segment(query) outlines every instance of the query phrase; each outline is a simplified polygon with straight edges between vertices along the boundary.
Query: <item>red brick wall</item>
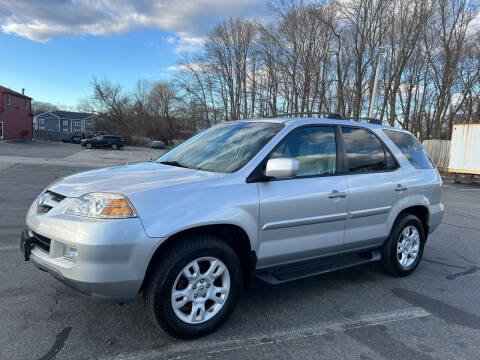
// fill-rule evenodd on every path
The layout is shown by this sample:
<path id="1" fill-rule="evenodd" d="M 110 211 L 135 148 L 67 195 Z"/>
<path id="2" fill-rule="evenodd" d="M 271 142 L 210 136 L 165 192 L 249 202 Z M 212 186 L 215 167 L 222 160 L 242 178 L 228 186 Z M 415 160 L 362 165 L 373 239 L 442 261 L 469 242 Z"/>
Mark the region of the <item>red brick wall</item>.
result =
<path id="1" fill-rule="evenodd" d="M 31 100 L 27 99 L 28 106 L 25 108 L 25 98 L 19 97 L 12 94 L 10 96 L 10 106 L 7 100 L 8 94 L 0 91 L 1 100 L 0 103 L 0 108 L 4 110 L 0 112 L 0 122 L 3 122 L 4 135 L 2 139 L 13 139 L 24 138 L 31 139 L 33 132 L 33 125 L 31 113 Z M 22 136 L 22 131 L 28 132 L 27 136 Z"/>

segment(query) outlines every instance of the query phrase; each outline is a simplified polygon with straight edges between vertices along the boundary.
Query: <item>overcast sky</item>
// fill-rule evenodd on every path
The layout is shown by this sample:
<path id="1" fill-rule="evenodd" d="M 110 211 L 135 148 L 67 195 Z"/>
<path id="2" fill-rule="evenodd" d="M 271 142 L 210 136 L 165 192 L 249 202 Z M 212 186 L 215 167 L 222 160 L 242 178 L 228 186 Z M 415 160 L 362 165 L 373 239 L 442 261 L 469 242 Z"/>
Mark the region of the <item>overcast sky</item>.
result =
<path id="1" fill-rule="evenodd" d="M 19 91 L 24 87 L 27 94 L 37 100 L 70 105 L 75 105 L 79 99 L 91 93 L 90 84 L 93 77 L 106 78 L 119 82 L 127 88 L 132 88 L 137 79 L 168 80 L 181 52 L 193 50 L 201 44 L 204 37 L 221 18 L 232 16 L 261 17 L 265 15 L 265 0 L 107 0 L 0 0 L 0 85 Z"/>

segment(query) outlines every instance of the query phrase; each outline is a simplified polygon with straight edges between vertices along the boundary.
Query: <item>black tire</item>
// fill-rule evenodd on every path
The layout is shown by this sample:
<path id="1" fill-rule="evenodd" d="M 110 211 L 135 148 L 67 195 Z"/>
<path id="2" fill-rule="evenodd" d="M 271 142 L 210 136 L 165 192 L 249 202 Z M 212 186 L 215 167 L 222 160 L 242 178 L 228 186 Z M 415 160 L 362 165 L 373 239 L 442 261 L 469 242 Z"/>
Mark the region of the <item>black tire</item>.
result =
<path id="1" fill-rule="evenodd" d="M 147 280 L 143 295 L 145 305 L 153 320 L 159 327 L 172 336 L 181 339 L 193 339 L 215 331 L 225 322 L 236 306 L 242 287 L 242 268 L 238 257 L 232 248 L 220 239 L 210 235 L 199 234 L 185 236 L 167 248 L 165 254 L 156 259 L 156 263 L 147 276 Z M 215 316 L 205 322 L 197 324 L 190 324 L 181 320 L 175 313 L 171 301 L 171 292 L 177 276 L 188 263 L 205 256 L 215 257 L 223 262 L 228 269 L 230 276 L 230 290 L 223 306 Z"/>
<path id="2" fill-rule="evenodd" d="M 119 147 L 115 144 L 112 144 L 111 146 L 112 150 L 117 150 L 118 148 Z"/>
<path id="3" fill-rule="evenodd" d="M 383 245 L 382 250 L 382 258 L 381 260 L 382 266 L 386 272 L 393 276 L 400 277 L 410 275 L 418 266 L 422 257 L 425 243 L 425 232 L 423 224 L 416 215 L 406 214 L 398 218 L 395 223 L 388 238 Z M 420 241 L 418 253 L 413 263 L 407 267 L 401 266 L 397 253 L 397 245 L 403 230 L 409 226 L 413 226 L 418 230 Z"/>

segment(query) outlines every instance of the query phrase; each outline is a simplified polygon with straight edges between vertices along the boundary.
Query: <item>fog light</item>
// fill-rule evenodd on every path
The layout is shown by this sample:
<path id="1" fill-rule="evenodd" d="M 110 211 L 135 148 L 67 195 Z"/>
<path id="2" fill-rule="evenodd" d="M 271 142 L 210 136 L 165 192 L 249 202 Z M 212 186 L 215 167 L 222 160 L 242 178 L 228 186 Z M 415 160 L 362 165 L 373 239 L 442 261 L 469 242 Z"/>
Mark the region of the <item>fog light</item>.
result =
<path id="1" fill-rule="evenodd" d="M 77 255 L 78 255 L 76 247 L 69 245 L 64 245 L 64 249 L 63 256 L 71 260 L 77 260 Z"/>

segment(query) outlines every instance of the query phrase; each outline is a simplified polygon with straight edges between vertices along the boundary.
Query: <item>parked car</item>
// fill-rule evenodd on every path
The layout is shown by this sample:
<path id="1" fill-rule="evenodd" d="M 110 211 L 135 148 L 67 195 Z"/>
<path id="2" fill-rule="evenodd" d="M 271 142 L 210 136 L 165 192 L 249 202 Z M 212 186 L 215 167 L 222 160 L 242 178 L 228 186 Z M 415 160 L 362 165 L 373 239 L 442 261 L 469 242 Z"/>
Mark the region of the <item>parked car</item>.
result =
<path id="1" fill-rule="evenodd" d="M 83 138 L 81 135 L 72 135 L 70 139 L 70 142 L 73 143 L 77 144 L 81 144 L 81 142 Z"/>
<path id="2" fill-rule="evenodd" d="M 419 265 L 427 238 L 441 223 L 445 207 L 440 203 L 442 178 L 426 155 L 417 139 L 407 131 L 379 125 L 332 119 L 308 119 L 302 118 L 227 122 L 208 129 L 153 161 L 90 171 L 66 177 L 48 186 L 35 200 L 28 211 L 21 241 L 24 257 L 73 288 L 94 298 L 118 302 L 132 301 L 140 292 L 151 316 L 167 333 L 180 338 L 194 338 L 214 331 L 225 321 L 235 307 L 242 289 L 247 289 L 255 276 L 270 284 L 277 284 L 373 261 L 380 261 L 386 271 L 394 276 L 410 275 Z"/>
<path id="3" fill-rule="evenodd" d="M 80 144 L 83 138 L 83 136 L 81 135 L 75 134 L 73 135 L 69 136 L 71 137 L 61 139 L 61 142 L 64 143 L 73 143 Z"/>
<path id="4" fill-rule="evenodd" d="M 119 136 L 111 135 L 102 135 L 91 138 L 85 139 L 81 141 L 81 146 L 89 149 L 96 148 L 110 148 L 114 150 L 121 149 L 124 147 L 125 143 L 123 139 Z"/>
<path id="5" fill-rule="evenodd" d="M 151 148 L 154 149 L 165 149 L 166 147 L 165 143 L 163 141 L 159 140 L 155 140 L 151 142 Z"/>

